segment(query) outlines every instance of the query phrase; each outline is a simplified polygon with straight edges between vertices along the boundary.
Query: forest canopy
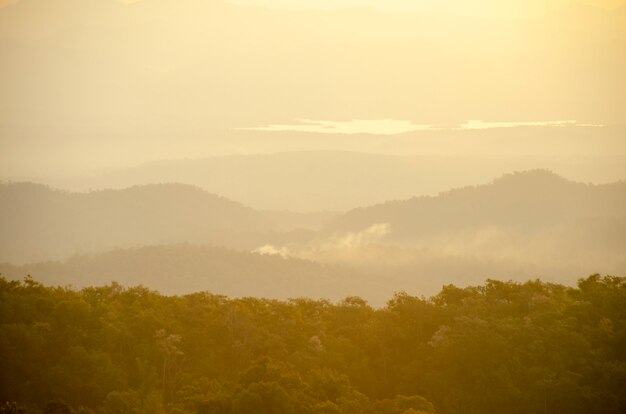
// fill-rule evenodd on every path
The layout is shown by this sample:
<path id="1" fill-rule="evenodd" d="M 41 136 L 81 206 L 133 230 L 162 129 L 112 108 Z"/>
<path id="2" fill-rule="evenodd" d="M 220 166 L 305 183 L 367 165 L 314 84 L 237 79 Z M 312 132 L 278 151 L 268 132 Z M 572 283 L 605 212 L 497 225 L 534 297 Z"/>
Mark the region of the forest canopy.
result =
<path id="1" fill-rule="evenodd" d="M 338 303 L 300 298 L 283 301 L 248 298 L 233 299 L 204 292 L 181 296 L 165 296 L 143 287 L 127 288 L 115 283 L 80 289 L 44 286 L 31 278 L 20 281 L 0 280 L 0 412 L 38 413 L 266 413 L 377 413 L 390 414 L 441 413 L 618 413 L 626 411 L 626 278 L 594 275 L 579 281 L 576 288 L 536 281 L 521 283 L 488 280 L 482 285 L 462 289 L 449 284 L 430 299 L 398 292 L 383 308 L 373 308 L 360 297 L 348 297 Z"/>

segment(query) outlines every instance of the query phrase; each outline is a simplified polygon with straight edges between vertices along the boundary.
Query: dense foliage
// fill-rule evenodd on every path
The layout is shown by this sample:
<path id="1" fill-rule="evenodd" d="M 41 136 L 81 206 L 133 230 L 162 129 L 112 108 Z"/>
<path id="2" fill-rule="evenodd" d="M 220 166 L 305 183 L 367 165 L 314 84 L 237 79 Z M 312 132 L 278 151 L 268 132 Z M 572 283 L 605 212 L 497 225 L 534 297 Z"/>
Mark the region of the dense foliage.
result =
<path id="1" fill-rule="evenodd" d="M 337 303 L 300 299 L 277 301 L 250 298 L 234 299 L 203 293 L 171 298 L 141 287 L 127 289 L 117 284 L 76 290 L 46 287 L 27 277 L 23 282 L 0 280 L 0 412 L 21 412 L 68 413 L 248 413 L 403 414 L 430 413 L 613 413 L 626 412 L 626 278 L 592 276 L 579 282 L 577 289 L 535 281 L 522 284 L 489 280 L 482 286 L 462 289 L 448 285 L 430 300 L 399 293 L 384 308 L 375 309 L 356 296 Z"/>

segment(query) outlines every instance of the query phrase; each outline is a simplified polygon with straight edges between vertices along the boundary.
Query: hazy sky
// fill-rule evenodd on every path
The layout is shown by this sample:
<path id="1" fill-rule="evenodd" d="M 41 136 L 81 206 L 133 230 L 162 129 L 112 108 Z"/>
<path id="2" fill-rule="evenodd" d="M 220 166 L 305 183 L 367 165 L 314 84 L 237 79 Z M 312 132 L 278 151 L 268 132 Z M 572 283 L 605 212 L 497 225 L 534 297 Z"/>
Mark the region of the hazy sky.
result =
<path id="1" fill-rule="evenodd" d="M 382 10 L 418 10 L 441 11 L 469 15 L 481 15 L 512 16 L 529 15 L 547 12 L 565 7 L 571 3 L 576 3 L 609 9 L 617 7 L 625 2 L 621 0 L 582 0 L 576 1 L 566 0 L 435 0 L 231 0 L 230 2 L 240 4 L 258 4 L 273 7 L 296 8 L 318 8 L 333 9 L 356 6 L 367 6 Z"/>
<path id="2" fill-rule="evenodd" d="M 419 10 L 442 11 L 462 14 L 477 15 L 496 15 L 515 16 L 542 13 L 565 7 L 572 3 L 584 4 L 600 8 L 611 9 L 624 4 L 624 0 L 510 0 L 506 1 L 498 0 L 225 0 L 231 3 L 246 5 L 260 5 L 270 7 L 296 9 L 310 8 L 325 9 L 336 9 L 348 7 L 371 7 L 381 10 Z M 20 0 L 0 0 L 0 7 L 13 3 Z M 128 3 L 150 0 L 119 0 Z"/>
<path id="3" fill-rule="evenodd" d="M 237 3 L 284 7 L 294 10 L 241 7 L 213 0 L 141 0 L 126 6 L 115 0 L 20 0 L 0 12 L 0 178 L 117 167 L 170 158 L 196 158 L 220 155 L 317 150 L 342 150 L 393 154 L 482 155 L 494 156 L 517 153 L 535 156 L 626 156 L 623 130 L 626 120 L 626 8 L 607 12 L 622 2 L 614 0 L 582 0 L 577 7 L 567 8 L 566 0 L 230 0 Z M 361 5 L 386 10 L 446 11 L 450 14 L 393 13 L 356 9 L 317 11 L 308 8 L 342 8 Z M 551 11 L 543 16 L 513 20 L 502 16 L 521 17 Z M 367 137 L 348 136 L 367 132 Z"/>

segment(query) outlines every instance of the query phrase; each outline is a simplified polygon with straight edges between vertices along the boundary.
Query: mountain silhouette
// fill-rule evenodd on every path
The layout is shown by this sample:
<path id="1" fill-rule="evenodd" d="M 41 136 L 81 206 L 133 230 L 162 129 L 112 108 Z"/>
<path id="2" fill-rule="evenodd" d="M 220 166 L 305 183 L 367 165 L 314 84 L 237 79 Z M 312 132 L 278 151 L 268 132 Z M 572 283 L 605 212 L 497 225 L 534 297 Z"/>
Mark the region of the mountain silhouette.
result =
<path id="1" fill-rule="evenodd" d="M 626 182 L 601 185 L 586 184 L 569 181 L 549 171 L 536 170 L 503 175 L 489 184 L 456 189 L 441 193 L 437 196 L 425 196 L 399 201 L 393 201 L 369 207 L 355 209 L 331 221 L 326 232 L 359 232 L 377 223 L 386 223 L 390 226 L 389 240 L 408 241 L 437 235 L 474 230 L 495 226 L 523 233 L 544 230 L 564 223 L 601 218 L 606 219 L 624 220 L 626 216 Z"/>
<path id="2" fill-rule="evenodd" d="M 42 185 L 23 183 L 0 184 L 0 226 L 3 230 L 0 236 L 0 259 L 6 261 L 22 262 L 66 257 L 78 252 L 100 251 L 118 247 L 174 242 L 210 242 L 219 234 L 225 235 L 241 232 L 268 231 L 271 227 L 270 221 L 260 213 L 235 202 L 208 193 L 196 187 L 178 184 L 157 184 L 133 187 L 122 190 L 104 190 L 87 193 L 72 193 L 55 190 Z"/>
<path id="3" fill-rule="evenodd" d="M 373 295 L 380 287 L 380 279 L 363 275 L 344 267 L 322 265 L 306 260 L 243 252 L 217 247 L 177 244 L 113 250 L 91 255 L 77 255 L 60 262 L 43 262 L 17 266 L 0 262 L 0 273 L 5 277 L 17 279 L 30 275 L 42 282 L 57 285 L 71 285 L 75 287 L 84 287 L 116 281 L 128 285 L 144 285 L 168 295 L 190 293 L 204 291 L 236 297 L 251 296 L 285 299 L 305 296 L 321 298 L 340 299 L 348 295 L 361 294 L 383 301 L 388 297 Z"/>

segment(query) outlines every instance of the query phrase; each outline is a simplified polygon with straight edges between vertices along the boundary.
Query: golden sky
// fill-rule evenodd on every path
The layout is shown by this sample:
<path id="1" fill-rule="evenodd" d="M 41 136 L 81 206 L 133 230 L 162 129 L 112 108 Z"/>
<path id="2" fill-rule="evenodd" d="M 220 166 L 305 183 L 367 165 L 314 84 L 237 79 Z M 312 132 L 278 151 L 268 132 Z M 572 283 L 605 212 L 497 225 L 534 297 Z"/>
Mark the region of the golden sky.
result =
<path id="1" fill-rule="evenodd" d="M 539 14 L 565 7 L 572 3 L 577 3 L 607 9 L 611 9 L 624 4 L 624 0 L 581 0 L 577 1 L 567 0 L 510 0 L 506 1 L 498 0 L 229 0 L 238 4 L 257 4 L 274 7 L 297 8 L 323 8 L 332 9 L 357 6 L 367 6 L 382 10 L 418 10 L 447 12 L 468 15 L 517 16 Z"/>
<path id="2" fill-rule="evenodd" d="M 402 154 L 495 155 L 519 153 L 541 156 L 564 155 L 625 155 L 624 130 L 626 123 L 626 12 L 604 13 L 592 8 L 578 7 L 538 19 L 476 18 L 462 15 L 521 17 L 566 7 L 567 0 L 230 0 L 241 4 L 299 8 L 339 8 L 359 5 L 381 9 L 405 9 L 454 13 L 440 14 L 364 12 L 355 8 L 331 13 L 238 7 L 215 0 L 140 0 L 131 8 L 111 0 L 19 0 L 17 4 L 0 10 L 0 170 L 0 177 L 95 168 L 112 168 L 163 159 L 264 152 L 334 150 Z M 615 7 L 617 0 L 579 0 L 589 6 Z M 348 134 L 375 134 L 370 146 Z M 531 146 L 526 132 L 532 128 L 540 130 Z M 501 143 L 503 133 L 510 138 L 506 146 L 495 146 L 491 134 Z M 457 136 L 467 137 L 468 146 L 459 146 Z M 473 140 L 478 134 L 486 138 L 480 144 Z M 442 141 L 441 137 L 455 138 L 454 144 Z M 405 143 L 403 133 L 412 135 Z"/>
<path id="3" fill-rule="evenodd" d="M 539 14 L 565 7 L 569 4 L 576 3 L 607 9 L 612 9 L 624 4 L 624 0 L 509 0 L 505 1 L 499 0 L 225 0 L 229 2 L 244 5 L 259 5 L 271 7 L 296 9 L 303 8 L 311 8 L 334 9 L 348 7 L 357 7 L 362 6 L 371 7 L 381 10 L 418 10 L 447 12 L 468 15 L 513 16 L 521 16 Z M 0 7 L 13 3 L 20 0 L 0 0 Z M 148 1 L 150 0 L 119 0 L 125 2 Z"/>

